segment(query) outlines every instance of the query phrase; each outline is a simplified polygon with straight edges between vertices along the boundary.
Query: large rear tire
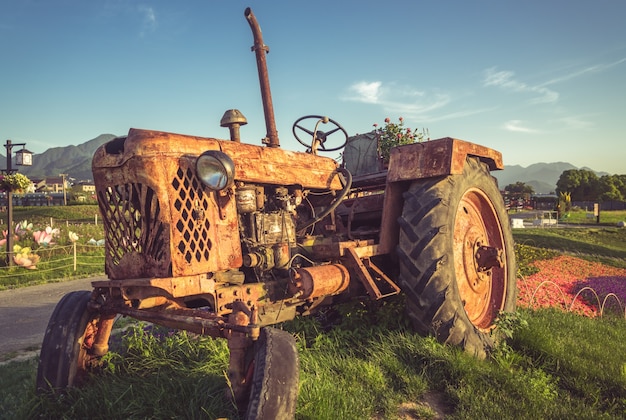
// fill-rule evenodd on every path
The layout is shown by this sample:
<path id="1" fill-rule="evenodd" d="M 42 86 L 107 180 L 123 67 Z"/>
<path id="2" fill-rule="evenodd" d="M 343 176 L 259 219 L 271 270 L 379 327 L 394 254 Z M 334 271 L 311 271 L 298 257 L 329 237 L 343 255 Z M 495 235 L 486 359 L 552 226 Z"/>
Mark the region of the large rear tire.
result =
<path id="1" fill-rule="evenodd" d="M 294 419 L 299 385 L 299 359 L 294 337 L 290 333 L 272 328 L 265 327 L 261 331 L 260 337 L 253 347 L 254 357 L 250 367 L 253 371 L 245 419 L 250 420 Z"/>
<path id="2" fill-rule="evenodd" d="M 495 181 L 490 175 L 487 167 L 475 158 L 468 158 L 465 164 L 463 174 L 440 178 L 415 181 L 404 195 L 404 208 L 399 220 L 400 234 L 398 249 L 401 286 L 407 297 L 407 313 L 416 329 L 423 334 L 433 334 L 440 342 L 458 346 L 480 358 L 484 358 L 495 344 L 491 332 L 499 312 L 513 312 L 516 307 L 516 271 L 512 232 L 502 198 Z"/>
<path id="3" fill-rule="evenodd" d="M 42 344 L 36 380 L 37 391 L 45 391 L 53 389 L 62 389 L 81 384 L 86 378 L 89 372 L 103 355 L 93 355 L 93 344 L 100 325 L 100 315 L 89 310 L 87 306 L 92 293 L 88 291 L 75 291 L 64 295 L 55 308 L 49 321 Z"/>

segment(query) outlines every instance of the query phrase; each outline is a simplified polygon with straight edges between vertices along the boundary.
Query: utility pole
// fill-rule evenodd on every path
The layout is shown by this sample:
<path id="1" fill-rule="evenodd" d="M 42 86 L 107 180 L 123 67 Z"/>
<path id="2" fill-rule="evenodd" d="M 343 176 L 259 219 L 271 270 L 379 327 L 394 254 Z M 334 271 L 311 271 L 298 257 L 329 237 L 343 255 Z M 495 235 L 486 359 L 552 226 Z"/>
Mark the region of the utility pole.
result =
<path id="1" fill-rule="evenodd" d="M 66 176 L 69 174 L 60 174 L 58 175 L 62 177 L 62 183 L 63 201 L 65 207 L 67 205 L 66 190 Z"/>

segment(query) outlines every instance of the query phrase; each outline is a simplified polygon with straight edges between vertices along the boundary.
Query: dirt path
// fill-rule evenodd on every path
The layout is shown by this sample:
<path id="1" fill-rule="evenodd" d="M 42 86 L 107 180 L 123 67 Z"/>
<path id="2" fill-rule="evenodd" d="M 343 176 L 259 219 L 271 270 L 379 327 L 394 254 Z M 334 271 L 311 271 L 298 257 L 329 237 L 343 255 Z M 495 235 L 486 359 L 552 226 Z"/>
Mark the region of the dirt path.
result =
<path id="1" fill-rule="evenodd" d="M 55 306 L 66 293 L 77 290 L 92 290 L 91 281 L 104 279 L 104 277 L 91 277 L 93 278 L 70 280 L 58 283 L 51 283 L 15 289 L 0 291 L 0 360 L 10 359 L 21 353 L 38 351 L 42 341 L 48 321 Z"/>

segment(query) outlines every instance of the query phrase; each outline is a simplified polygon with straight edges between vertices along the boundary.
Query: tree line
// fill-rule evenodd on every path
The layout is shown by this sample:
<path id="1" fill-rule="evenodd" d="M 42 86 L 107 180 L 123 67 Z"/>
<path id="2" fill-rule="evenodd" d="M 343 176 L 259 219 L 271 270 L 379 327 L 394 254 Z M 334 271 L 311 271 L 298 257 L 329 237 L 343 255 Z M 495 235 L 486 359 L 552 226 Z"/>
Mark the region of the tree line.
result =
<path id="1" fill-rule="evenodd" d="M 563 172 L 557 182 L 555 191 L 557 195 L 569 194 L 572 201 L 591 201 L 595 202 L 618 201 L 626 201 L 626 175 L 604 175 L 599 177 L 595 172 L 584 169 L 571 169 Z M 512 197 L 519 196 L 528 196 L 534 193 L 533 187 L 522 182 L 506 185 L 505 189 Z"/>
<path id="2" fill-rule="evenodd" d="M 593 201 L 597 202 L 612 201 L 626 201 L 626 175 L 605 175 L 598 177 L 596 173 L 592 171 L 584 169 L 573 169 L 564 171 L 557 182 L 556 194 L 565 193 L 570 193 L 572 201 Z"/>

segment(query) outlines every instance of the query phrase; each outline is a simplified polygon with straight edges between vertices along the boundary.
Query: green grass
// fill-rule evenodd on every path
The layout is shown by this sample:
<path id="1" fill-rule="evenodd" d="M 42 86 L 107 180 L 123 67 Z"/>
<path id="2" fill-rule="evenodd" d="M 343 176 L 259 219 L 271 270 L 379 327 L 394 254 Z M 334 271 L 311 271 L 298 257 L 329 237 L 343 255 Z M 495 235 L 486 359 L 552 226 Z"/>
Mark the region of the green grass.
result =
<path id="1" fill-rule="evenodd" d="M 297 419 L 398 419 L 399 408 L 408 404 L 415 418 L 435 418 L 435 409 L 422 405 L 425 395 L 437 396 L 439 408 L 451 419 L 484 418 L 514 419 L 527 418 L 620 418 L 626 410 L 626 374 L 623 357 L 626 332 L 623 319 L 590 319 L 555 310 L 521 311 L 517 315 L 525 321 L 515 328 L 512 339 L 499 347 L 490 361 L 477 360 L 458 350 L 412 333 L 402 322 L 402 299 L 397 297 L 374 310 L 358 303 L 342 305 L 340 320 L 332 329 L 324 328 L 317 319 L 305 318 L 282 326 L 296 335 L 301 365 Z M 32 389 L 34 361 L 22 362 L 0 367 L 0 392 L 8 397 L 0 398 L 0 411 L 11 418 L 195 418 L 237 418 L 237 412 L 227 396 L 229 390 L 226 375 L 228 356 L 226 342 L 183 332 L 170 334 L 164 329 L 150 330 L 139 325 L 130 328 L 117 351 L 108 355 L 108 367 L 84 387 L 60 396 L 35 396 Z"/>
<path id="2" fill-rule="evenodd" d="M 593 214 L 593 208 L 591 211 L 587 211 L 579 209 L 571 210 L 563 219 L 562 222 L 569 224 L 597 224 L 597 218 Z M 626 210 L 614 210 L 610 211 L 600 211 L 600 221 L 599 225 L 612 226 L 616 226 L 617 223 L 626 221 Z"/>
<path id="3" fill-rule="evenodd" d="M 43 224 L 48 223 L 51 218 L 57 221 L 63 222 L 67 221 L 76 222 L 87 222 L 91 223 L 95 222 L 95 216 L 99 214 L 98 206 L 94 204 L 90 205 L 51 206 L 14 206 L 13 213 L 13 218 L 14 222 L 25 220 Z M 6 220 L 6 212 L 0 212 L 0 216 L 2 220 Z"/>
<path id="4" fill-rule="evenodd" d="M 598 227 L 600 228 L 548 228 L 514 229 L 513 233 L 516 243 L 538 248 L 554 250 L 560 252 L 579 256 L 589 260 L 593 260 L 621 268 L 626 268 L 626 228 Z"/>

